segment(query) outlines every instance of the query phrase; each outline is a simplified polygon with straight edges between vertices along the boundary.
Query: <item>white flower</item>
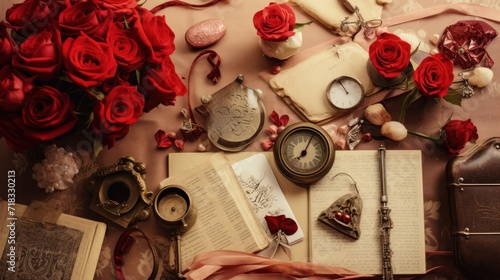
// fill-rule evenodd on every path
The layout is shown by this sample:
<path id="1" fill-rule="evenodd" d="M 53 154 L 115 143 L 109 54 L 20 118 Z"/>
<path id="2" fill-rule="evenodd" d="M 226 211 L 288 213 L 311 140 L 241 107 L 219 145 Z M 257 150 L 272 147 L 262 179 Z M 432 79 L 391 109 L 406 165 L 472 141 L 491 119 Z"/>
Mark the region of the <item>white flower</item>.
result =
<path id="1" fill-rule="evenodd" d="M 381 128 L 381 134 L 394 141 L 401 141 L 405 139 L 408 133 L 407 129 L 405 127 L 402 123 L 395 121 L 391 121 L 384 123 Z"/>
<path id="2" fill-rule="evenodd" d="M 75 185 L 74 184 L 73 179 L 74 175 L 78 173 L 80 166 L 80 164 L 71 152 L 67 152 L 64 148 L 57 148 L 54 144 L 45 148 L 44 153 L 46 158 L 33 166 L 33 172 L 32 176 L 37 182 L 37 186 L 44 189 L 48 194 L 56 190 L 63 190 Z"/>
<path id="3" fill-rule="evenodd" d="M 481 88 L 489 84 L 492 80 L 493 76 L 493 72 L 491 69 L 484 67 L 478 67 L 473 70 L 471 75 L 468 80 L 468 83 L 472 86 L 476 86 L 480 88 Z"/>
<path id="4" fill-rule="evenodd" d="M 364 114 L 365 114 L 365 118 L 371 123 L 375 125 L 381 125 L 385 123 L 386 122 L 391 121 L 391 116 L 387 111 L 383 105 L 379 103 L 378 103 L 370 105 L 366 108 Z"/>

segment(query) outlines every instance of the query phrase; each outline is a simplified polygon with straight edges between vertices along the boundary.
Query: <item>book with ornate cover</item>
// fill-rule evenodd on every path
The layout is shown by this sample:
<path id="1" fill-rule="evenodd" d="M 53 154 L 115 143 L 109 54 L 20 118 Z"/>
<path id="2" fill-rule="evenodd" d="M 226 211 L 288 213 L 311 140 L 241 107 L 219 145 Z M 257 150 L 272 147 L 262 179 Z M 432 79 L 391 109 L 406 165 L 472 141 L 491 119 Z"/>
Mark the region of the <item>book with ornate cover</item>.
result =
<path id="1" fill-rule="evenodd" d="M 20 204 L 9 204 L 5 201 L 0 201 L 0 250 L 3 254 L 0 258 L 0 279 L 23 279 L 27 280 L 52 279 L 91 280 L 94 276 L 106 230 L 106 224 L 66 214 L 59 214 L 56 223 L 32 219 L 24 216 L 27 211 L 28 207 Z"/>
<path id="2" fill-rule="evenodd" d="M 197 218 L 192 228 L 181 236 L 181 261 L 183 269 L 187 269 L 197 254 L 208 251 L 226 249 L 250 252 L 257 252 L 269 246 L 270 240 L 261 226 L 257 217 L 251 205 L 239 183 L 235 173 L 226 157 L 221 153 L 215 153 L 203 159 L 191 162 L 191 167 L 172 160 L 169 154 L 169 166 L 176 164 L 180 171 L 175 173 L 169 171 L 169 177 L 160 182 L 160 189 L 170 185 L 177 185 L 186 188 L 193 198 L 193 203 L 197 210 Z"/>

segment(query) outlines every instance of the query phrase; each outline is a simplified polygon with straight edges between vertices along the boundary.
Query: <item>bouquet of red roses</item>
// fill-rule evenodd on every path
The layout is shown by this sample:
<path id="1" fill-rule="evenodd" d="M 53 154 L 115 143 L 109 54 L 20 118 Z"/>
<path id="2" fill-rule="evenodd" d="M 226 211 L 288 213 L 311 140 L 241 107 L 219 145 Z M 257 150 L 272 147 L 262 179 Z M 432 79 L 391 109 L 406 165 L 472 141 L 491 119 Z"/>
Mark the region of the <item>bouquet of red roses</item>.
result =
<path id="1" fill-rule="evenodd" d="M 70 0 L 26 0 L 22 3 L 13 5 L 6 13 L 6 22 L 0 23 L 0 137 L 4 136 L 9 147 L 16 152 L 20 152 L 41 142 L 51 140 L 79 129 L 88 129 L 104 146 L 113 147 L 114 143 L 128 133 L 130 125 L 134 124 L 144 112 L 148 112 L 159 105 L 173 105 L 176 97 L 186 93 L 186 88 L 177 74 L 170 58 L 175 49 L 173 32 L 166 23 L 164 16 L 157 16 L 138 5 L 136 0 L 94 0 L 90 1 Z"/>

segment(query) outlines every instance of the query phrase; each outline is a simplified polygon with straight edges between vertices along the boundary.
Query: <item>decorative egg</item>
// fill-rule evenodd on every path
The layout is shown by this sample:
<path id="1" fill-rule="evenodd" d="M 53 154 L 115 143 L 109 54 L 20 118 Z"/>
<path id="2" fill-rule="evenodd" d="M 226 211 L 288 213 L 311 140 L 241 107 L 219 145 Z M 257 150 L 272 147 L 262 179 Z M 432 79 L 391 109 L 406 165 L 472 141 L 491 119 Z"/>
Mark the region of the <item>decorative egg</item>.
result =
<path id="1" fill-rule="evenodd" d="M 187 30 L 185 35 L 185 39 L 188 44 L 194 48 L 204 48 L 209 46 L 219 41 L 225 34 L 227 29 L 225 24 L 221 20 L 217 19 L 208 19 L 195 24 Z"/>

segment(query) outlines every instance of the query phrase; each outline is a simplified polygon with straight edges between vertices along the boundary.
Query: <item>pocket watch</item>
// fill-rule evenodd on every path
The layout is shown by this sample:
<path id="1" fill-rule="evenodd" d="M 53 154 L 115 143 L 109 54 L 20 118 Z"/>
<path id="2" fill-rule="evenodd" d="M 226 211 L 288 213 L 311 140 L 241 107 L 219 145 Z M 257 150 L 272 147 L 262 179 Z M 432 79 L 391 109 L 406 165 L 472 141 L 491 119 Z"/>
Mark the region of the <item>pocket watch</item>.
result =
<path id="1" fill-rule="evenodd" d="M 319 180 L 329 172 L 333 164 L 335 155 L 335 150 L 333 142 L 329 134 L 322 128 L 316 124 L 305 122 L 299 122 L 287 127 L 279 134 L 274 146 L 273 152 L 275 161 L 278 169 L 285 177 L 294 182 L 300 184 L 308 184 L 313 183 Z"/>
<path id="2" fill-rule="evenodd" d="M 342 76 L 333 80 L 327 89 L 327 97 L 331 105 L 338 109 L 343 110 L 347 110 L 352 109 L 356 107 L 361 103 L 363 99 L 365 94 L 363 86 L 358 79 L 350 76 Z"/>

